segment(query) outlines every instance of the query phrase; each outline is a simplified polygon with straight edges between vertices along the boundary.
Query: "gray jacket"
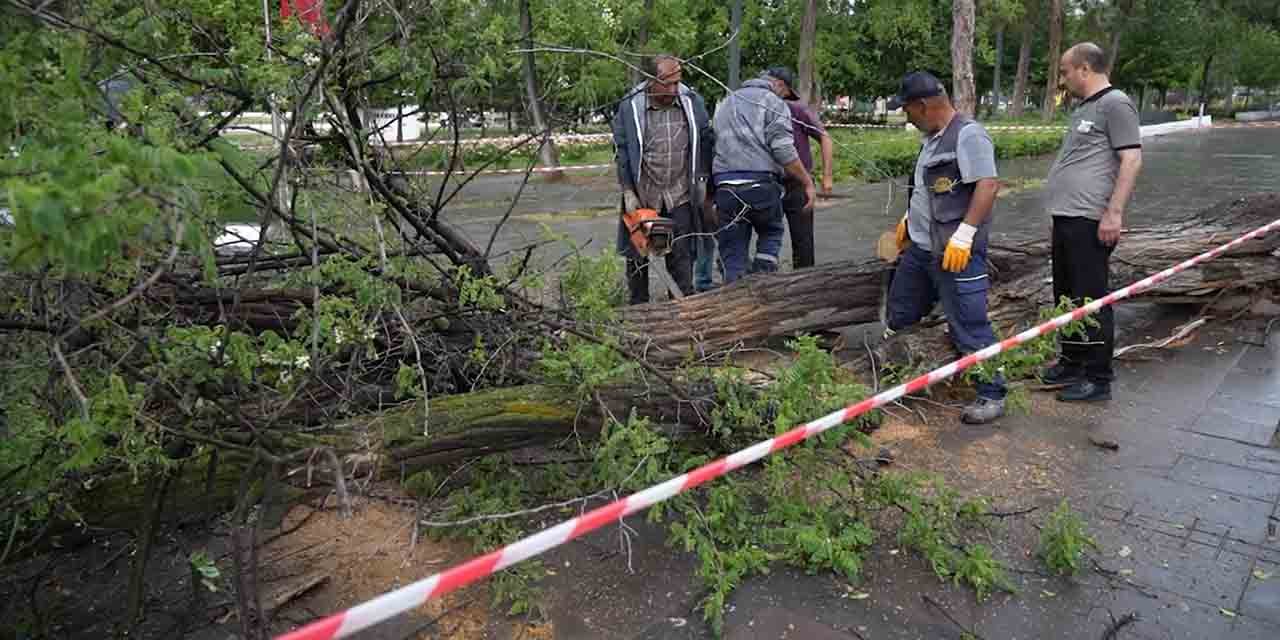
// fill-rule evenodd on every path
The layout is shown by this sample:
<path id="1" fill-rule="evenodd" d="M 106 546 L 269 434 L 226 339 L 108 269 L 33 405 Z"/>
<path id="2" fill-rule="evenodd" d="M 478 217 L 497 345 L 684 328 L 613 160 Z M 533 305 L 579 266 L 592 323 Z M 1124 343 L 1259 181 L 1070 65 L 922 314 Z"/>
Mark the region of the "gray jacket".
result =
<path id="1" fill-rule="evenodd" d="M 773 174 L 780 178 L 784 172 L 783 166 L 798 159 L 789 109 L 783 100 L 774 94 L 768 81 L 760 77 L 744 82 L 741 88 L 728 95 L 717 107 L 713 122 L 716 138 L 712 168 L 713 181 L 720 174 L 745 172 Z"/>

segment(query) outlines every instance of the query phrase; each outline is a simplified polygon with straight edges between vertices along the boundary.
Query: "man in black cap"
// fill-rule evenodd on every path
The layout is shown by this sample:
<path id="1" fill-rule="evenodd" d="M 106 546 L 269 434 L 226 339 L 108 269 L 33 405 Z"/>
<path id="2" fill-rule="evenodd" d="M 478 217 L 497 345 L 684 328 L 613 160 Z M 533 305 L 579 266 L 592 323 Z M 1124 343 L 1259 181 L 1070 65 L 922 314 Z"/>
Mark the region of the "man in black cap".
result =
<path id="1" fill-rule="evenodd" d="M 822 193 L 830 195 L 833 185 L 833 141 L 816 115 L 799 97 L 794 91 L 794 76 L 788 68 L 779 66 L 768 69 L 764 75 L 770 80 L 774 93 L 783 99 L 789 108 L 795 144 L 801 163 L 812 176 L 813 169 L 813 156 L 810 145 L 810 138 L 818 140 L 821 146 L 823 164 Z M 783 208 L 791 238 L 793 270 L 815 265 L 814 211 L 812 206 L 805 207 L 804 185 L 788 180 L 783 201 Z"/>
<path id="2" fill-rule="evenodd" d="M 951 337 L 959 351 L 970 354 L 997 341 L 987 316 L 987 292 L 989 285 L 986 263 L 987 239 L 992 210 L 999 187 L 991 138 L 979 123 L 955 110 L 940 81 L 928 72 L 915 72 L 904 77 L 898 95 L 889 102 L 890 110 L 902 108 L 910 122 L 925 135 L 908 187 L 909 207 L 897 228 L 899 257 L 888 299 L 886 319 L 886 337 L 921 320 L 940 300 L 946 315 Z M 972 425 L 990 422 L 1003 415 L 1006 390 L 1003 377 L 997 370 L 977 384 L 978 398 L 963 411 L 961 420 Z"/>

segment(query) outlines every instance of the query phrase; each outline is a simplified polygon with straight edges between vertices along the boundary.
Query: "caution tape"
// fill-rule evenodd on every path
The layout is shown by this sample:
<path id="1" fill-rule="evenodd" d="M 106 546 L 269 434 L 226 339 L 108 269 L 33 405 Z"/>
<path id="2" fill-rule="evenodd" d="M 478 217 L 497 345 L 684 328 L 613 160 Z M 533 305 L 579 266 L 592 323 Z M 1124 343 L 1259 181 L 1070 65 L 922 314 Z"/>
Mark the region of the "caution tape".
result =
<path id="1" fill-rule="evenodd" d="M 983 125 L 987 131 L 1062 131 L 1066 129 L 1067 125 Z M 906 124 L 895 125 L 845 124 L 826 124 L 825 128 L 882 129 L 893 129 L 906 130 Z"/>
<path id="2" fill-rule="evenodd" d="M 281 636 L 276 640 L 327 640 L 346 637 L 482 579 L 524 560 L 534 557 L 629 515 L 643 510 L 855 418 L 955 375 L 977 364 L 1096 312 L 1102 308 L 1139 293 L 1197 264 L 1214 258 L 1231 249 L 1280 227 L 1278 219 L 1213 250 L 1201 254 L 1030 329 L 970 354 L 891 389 L 686 473 L 515 542 L 507 546 Z"/>

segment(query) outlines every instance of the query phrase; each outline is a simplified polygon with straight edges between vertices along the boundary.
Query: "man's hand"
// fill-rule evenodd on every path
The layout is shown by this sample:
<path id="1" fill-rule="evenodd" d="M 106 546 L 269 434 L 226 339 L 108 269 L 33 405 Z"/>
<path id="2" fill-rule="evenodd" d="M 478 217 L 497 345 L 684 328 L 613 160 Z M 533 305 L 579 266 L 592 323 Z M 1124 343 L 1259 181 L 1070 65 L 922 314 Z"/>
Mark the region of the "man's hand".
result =
<path id="1" fill-rule="evenodd" d="M 703 228 L 705 233 L 714 233 L 718 231 L 719 221 L 718 211 L 714 203 L 714 199 L 709 196 L 704 203 L 702 214 Z"/>
<path id="2" fill-rule="evenodd" d="M 1122 213 L 1116 210 L 1108 208 L 1101 218 L 1098 229 L 1098 239 L 1104 245 L 1109 246 L 1113 246 L 1117 244 L 1122 234 Z"/>
<path id="3" fill-rule="evenodd" d="M 903 217 L 898 224 L 896 230 L 896 238 L 897 248 L 899 253 L 906 251 L 910 244 L 908 229 L 908 214 L 904 213 Z"/>
<path id="4" fill-rule="evenodd" d="M 804 208 L 810 210 L 814 210 L 817 200 L 817 196 L 815 186 L 812 180 L 808 180 L 805 186 L 806 204 Z"/>
<path id="5" fill-rule="evenodd" d="M 636 194 L 630 189 L 625 189 L 623 192 L 624 212 L 629 213 L 634 211 L 640 208 L 639 200 Z"/>
<path id="6" fill-rule="evenodd" d="M 967 223 L 962 222 L 949 240 L 945 250 L 942 262 L 943 270 L 955 273 L 963 272 L 970 262 L 973 239 L 977 228 Z"/>
<path id="7" fill-rule="evenodd" d="M 824 173 L 822 180 L 822 195 L 831 195 L 833 188 L 833 177 L 828 173 Z"/>

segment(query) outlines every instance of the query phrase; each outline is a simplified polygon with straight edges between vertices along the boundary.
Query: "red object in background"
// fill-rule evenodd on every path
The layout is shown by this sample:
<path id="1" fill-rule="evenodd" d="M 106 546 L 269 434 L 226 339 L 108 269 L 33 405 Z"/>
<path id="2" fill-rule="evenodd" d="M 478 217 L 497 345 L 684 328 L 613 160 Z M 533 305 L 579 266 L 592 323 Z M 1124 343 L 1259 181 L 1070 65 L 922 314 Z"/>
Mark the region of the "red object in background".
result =
<path id="1" fill-rule="evenodd" d="M 297 19 L 310 27 L 316 35 L 323 37 L 329 34 L 330 30 L 323 9 L 323 0 L 281 0 L 280 14 L 282 19 L 286 19 L 296 15 Z"/>

